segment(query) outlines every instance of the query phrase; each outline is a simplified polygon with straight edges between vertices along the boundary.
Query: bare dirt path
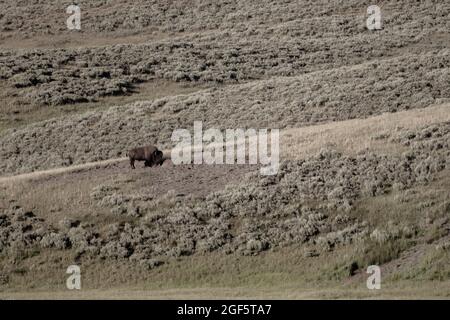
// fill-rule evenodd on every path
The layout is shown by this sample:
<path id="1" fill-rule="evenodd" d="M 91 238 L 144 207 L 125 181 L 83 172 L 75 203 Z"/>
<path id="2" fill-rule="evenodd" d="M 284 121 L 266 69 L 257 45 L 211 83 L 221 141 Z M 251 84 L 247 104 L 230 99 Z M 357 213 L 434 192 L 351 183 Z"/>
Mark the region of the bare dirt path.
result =
<path id="1" fill-rule="evenodd" d="M 40 171 L 37 171 L 29 173 L 12 176 L 0 178 L 0 183 L 11 183 L 26 180 L 30 180 L 37 179 L 50 176 L 55 175 L 74 172 L 87 169 L 96 168 L 101 168 L 113 164 L 125 161 L 128 159 L 126 158 L 118 158 L 112 159 L 102 161 L 83 164 L 67 167 L 58 168 Z"/>
<path id="2" fill-rule="evenodd" d="M 385 140 L 377 141 L 376 135 L 389 135 L 399 128 L 414 128 L 436 123 L 450 121 L 450 104 L 446 103 L 441 105 L 433 106 L 423 109 L 418 109 L 395 113 L 384 114 L 366 119 L 354 119 L 307 127 L 283 130 L 280 134 L 281 141 L 280 150 L 282 159 L 300 159 L 325 147 L 332 147 L 344 152 L 354 153 L 366 148 L 377 150 L 381 148 L 385 151 L 399 147 L 387 144 Z M 127 158 L 116 158 L 102 161 L 40 171 L 11 176 L 0 177 L 0 183 L 10 183 L 41 178 L 75 172 L 90 169 L 99 169 L 127 161 Z M 172 150 L 163 150 L 165 155 L 170 155 Z"/>

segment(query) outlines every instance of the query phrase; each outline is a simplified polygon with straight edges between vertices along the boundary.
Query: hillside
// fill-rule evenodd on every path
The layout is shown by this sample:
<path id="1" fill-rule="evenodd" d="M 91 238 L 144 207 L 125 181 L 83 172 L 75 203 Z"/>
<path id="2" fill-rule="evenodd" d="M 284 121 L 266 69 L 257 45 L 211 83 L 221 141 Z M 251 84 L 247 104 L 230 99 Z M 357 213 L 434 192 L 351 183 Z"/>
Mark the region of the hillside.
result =
<path id="1" fill-rule="evenodd" d="M 450 273 L 450 4 L 440 1 L 387 1 L 382 3 L 383 30 L 371 31 L 365 28 L 367 1 L 209 1 L 123 1 L 109 0 L 81 3 L 82 30 L 67 30 L 65 8 L 71 1 L 7 1 L 0 2 L 0 281 L 0 298 L 18 297 L 115 298 L 194 298 L 198 297 L 287 298 L 449 298 Z M 194 121 L 202 121 L 204 128 L 231 128 L 280 129 L 280 168 L 276 176 L 260 176 L 259 165 L 175 165 L 169 160 L 159 167 L 130 169 L 126 156 L 128 149 L 153 143 L 170 156 L 172 131 L 180 128 L 192 131 Z M 82 268 L 83 291 L 71 292 L 65 288 L 66 268 L 73 263 Z M 382 290 L 371 291 L 366 288 L 366 267 L 376 264 L 382 267 Z"/>

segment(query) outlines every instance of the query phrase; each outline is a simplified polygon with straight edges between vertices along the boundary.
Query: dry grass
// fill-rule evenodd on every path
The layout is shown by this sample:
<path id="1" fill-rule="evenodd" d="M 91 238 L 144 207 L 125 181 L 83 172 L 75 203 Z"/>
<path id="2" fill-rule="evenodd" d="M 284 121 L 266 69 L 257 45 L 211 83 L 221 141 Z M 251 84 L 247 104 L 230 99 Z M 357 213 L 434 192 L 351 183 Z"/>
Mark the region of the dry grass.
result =
<path id="1" fill-rule="evenodd" d="M 450 104 L 444 104 L 423 109 L 403 111 L 396 113 L 389 113 L 365 119 L 355 119 L 293 129 L 287 129 L 280 132 L 280 144 L 281 160 L 301 160 L 326 148 L 333 149 L 348 155 L 355 155 L 361 151 L 368 150 L 384 153 L 400 153 L 407 148 L 386 139 L 394 135 L 401 130 L 417 128 L 432 124 L 437 124 L 450 121 Z M 23 180 L 37 179 L 78 171 L 84 169 L 96 168 L 100 169 L 112 164 L 126 161 L 126 157 L 107 160 L 47 170 L 7 177 L 0 177 L 0 183 L 13 183 Z M 247 141 L 235 141 L 239 146 Z M 170 155 L 171 150 L 163 150 L 165 154 Z M 195 150 L 199 149 L 194 146 Z"/>
<path id="2" fill-rule="evenodd" d="M 293 2 L 281 5 L 266 1 L 258 4 L 234 2 L 216 6 L 214 1 L 206 1 L 199 9 L 196 5 L 179 8 L 180 3 L 152 4 L 147 6 L 145 1 L 120 5 L 114 10 L 98 3 L 99 8 L 92 9 L 93 4 L 87 5 L 83 12 L 92 12 L 83 22 L 83 34 L 86 38 L 107 37 L 101 31 L 114 38 L 122 34 L 157 29 L 156 34 L 171 34 L 170 38 L 142 43 L 119 46 L 110 45 L 102 47 L 95 46 L 85 49 L 60 48 L 39 50 L 2 50 L 0 65 L 2 77 L 26 101 L 38 101 L 45 104 L 58 105 L 95 100 L 99 96 L 120 95 L 128 92 L 136 82 L 158 79 L 172 80 L 188 83 L 238 83 L 277 76 L 296 76 L 314 71 L 358 64 L 366 61 L 414 53 L 436 52 L 447 48 L 437 35 L 447 30 L 445 11 L 449 11 L 449 5 L 442 3 L 438 5 L 425 2 L 411 6 L 411 0 L 403 0 L 394 5 L 386 4 L 392 11 L 385 12 L 385 28 L 375 34 L 367 31 L 363 26 L 364 16 L 337 16 L 332 14 L 337 10 L 342 11 L 353 9 L 360 10 L 364 5 L 359 1 L 353 0 L 345 4 L 334 4 L 327 1 L 314 2 L 315 10 L 310 10 L 301 3 Z M 12 1 L 5 1 L 2 9 L 9 12 L 3 16 L 6 32 L 10 29 L 21 30 L 25 35 L 42 37 L 41 32 L 63 36 L 71 33 L 66 30 L 63 16 L 57 11 L 58 6 L 41 5 L 32 10 L 25 10 Z M 43 22 L 32 18 L 47 7 L 45 26 L 41 24 L 42 30 L 30 26 L 27 18 L 39 25 Z M 435 15 L 433 24 L 428 23 L 428 13 L 438 10 L 443 14 Z M 423 39 L 435 41 L 424 44 Z M 336 41 L 338 35 L 343 41 Z M 220 20 L 216 16 L 227 17 Z M 426 73 L 421 71 L 419 77 Z"/>
<path id="3" fill-rule="evenodd" d="M 63 117 L 67 117 L 72 115 L 81 114 L 94 110 L 100 111 L 108 109 L 113 105 L 123 105 L 139 101 L 159 99 L 165 97 L 193 93 L 207 88 L 203 85 L 194 86 L 168 81 L 161 81 L 157 80 L 136 85 L 132 94 L 119 96 L 112 96 L 100 98 L 97 102 L 80 103 L 71 105 L 57 106 L 59 107 L 44 105 L 34 102 L 26 102 L 17 95 L 14 90 L 5 85 L 0 82 L 0 97 L 2 104 L 0 107 L 0 137 L 4 130 L 25 127 L 33 123 L 42 121 L 53 118 Z"/>
<path id="4" fill-rule="evenodd" d="M 366 119 L 355 119 L 301 128 L 287 129 L 282 132 L 281 139 L 282 159 L 296 160 L 303 159 L 311 154 L 315 154 L 323 148 L 331 148 L 348 155 L 355 155 L 360 152 L 366 150 L 388 154 L 393 153 L 399 154 L 406 149 L 398 144 L 385 139 L 395 135 L 400 130 L 417 128 L 432 124 L 436 124 L 450 121 L 450 104 L 445 104 L 417 110 L 411 110 L 394 113 L 388 113 Z"/>
<path id="5" fill-rule="evenodd" d="M 449 299 L 449 281 L 421 281 L 399 280 L 386 276 L 382 269 L 382 289 L 378 291 L 366 289 L 367 275 L 363 272 L 352 278 L 345 277 L 339 280 L 325 280 L 326 275 L 337 265 L 352 262 L 347 258 L 352 255 L 352 250 L 347 248 L 338 250 L 323 257 L 305 258 L 302 250 L 293 248 L 275 252 L 269 252 L 256 257 L 226 256 L 216 254 L 188 257 L 180 261 L 173 261 L 154 270 L 144 271 L 134 266 L 117 263 L 112 264 L 89 262 L 81 263 L 82 291 L 68 291 L 64 286 L 66 276 L 65 269 L 72 262 L 74 257 L 42 253 L 30 261 L 36 264 L 46 259 L 45 268 L 25 269 L 25 274 L 13 276 L 14 286 L 5 287 L 0 292 L 0 298 L 5 299 L 431 299 Z"/>
<path id="6" fill-rule="evenodd" d="M 87 291 L 104 289 L 107 297 L 115 297 L 108 290 L 112 286 L 122 288 L 127 293 L 136 289 L 139 295 L 143 291 L 173 290 L 177 288 L 248 288 L 248 297 L 253 297 L 251 290 L 264 291 L 276 298 L 279 294 L 286 297 L 309 297 L 309 295 L 326 298 L 345 297 L 337 289 L 340 285 L 348 286 L 350 297 L 373 298 L 358 289 L 365 283 L 359 278 L 349 278 L 349 268 L 355 261 L 363 271 L 367 264 L 379 259 L 379 263 L 390 262 L 403 267 L 385 272 L 385 287 L 392 288 L 392 294 L 407 295 L 398 287 L 412 288 L 418 278 L 428 286 L 432 280 L 439 289 L 448 278 L 445 272 L 429 271 L 423 267 L 436 261 L 445 266 L 447 257 L 441 254 L 424 261 L 423 257 L 441 243 L 445 245 L 445 223 L 442 220 L 448 214 L 448 169 L 433 177 L 426 185 L 416 181 L 405 190 L 387 192 L 384 187 L 396 179 L 395 175 L 404 173 L 392 166 L 398 155 L 391 155 L 391 158 L 371 158 L 361 164 L 376 177 L 390 174 L 377 190 L 382 193 L 366 197 L 359 194 L 359 184 L 374 178 L 358 165 L 334 155 L 323 156 L 321 159 L 308 159 L 300 171 L 294 164 L 283 172 L 284 179 L 272 185 L 269 178 L 265 183 L 256 179 L 241 182 L 238 185 L 210 194 L 206 199 L 195 204 L 194 211 L 190 211 L 189 199 L 184 200 L 173 210 L 170 208 L 153 226 L 169 226 L 170 236 L 178 240 L 199 236 L 198 233 L 217 223 L 236 223 L 233 228 L 237 247 L 242 240 L 264 238 L 273 245 L 263 252 L 234 251 L 227 255 L 217 247 L 214 252 L 203 253 L 191 251 L 190 255 L 167 258 L 166 264 L 151 270 L 140 267 L 128 260 L 109 258 L 103 262 L 87 256 L 79 260 L 74 251 L 38 251 L 30 256 L 25 255 L 13 264 L 7 260 L 13 257 L 3 256 L 3 264 L 11 275 L 10 292 L 40 288 L 49 294 L 51 290 L 62 291 L 63 275 L 55 277 L 66 265 L 77 259 L 86 271 Z M 105 183 L 118 188 L 113 190 L 117 194 L 134 195 L 140 192 L 151 194 L 150 175 L 155 176 L 157 171 L 148 171 L 147 177 L 142 175 L 144 171 L 136 172 L 140 176 L 116 173 L 124 170 L 123 166 L 108 172 L 108 164 L 105 168 L 89 168 L 53 176 L 44 175 L 36 180 L 20 180 L 6 185 L 3 193 L 55 225 L 60 219 L 70 217 L 94 224 L 96 228 L 120 221 L 139 224 L 140 219 L 110 215 L 106 209 L 93 203 L 90 191 L 99 184 Z M 428 131 L 421 128 L 414 128 L 418 145 L 410 146 L 415 151 L 419 166 L 410 161 L 411 171 L 420 166 L 420 158 L 427 158 L 425 146 L 446 142 L 442 134 L 448 134 L 448 123 L 436 126 L 440 130 Z M 356 203 L 344 213 L 341 207 L 326 207 L 334 203 L 329 195 L 343 184 L 348 192 L 343 195 Z M 299 238 L 287 246 L 277 246 L 286 234 L 299 235 L 306 225 L 314 229 L 309 242 Z M 362 241 L 364 233 L 376 229 L 391 240 L 374 246 L 371 242 Z M 406 262 L 402 254 L 412 248 L 419 248 L 412 255 L 419 264 Z M 419 297 L 445 296 L 447 293 L 444 289 L 424 293 Z M 370 221 L 362 231 L 351 227 L 354 220 Z M 336 167 L 350 171 L 338 179 L 335 178 Z M 291 218 L 298 214 L 296 205 L 301 204 L 301 220 Z M 309 257 L 304 252 L 312 250 L 319 254 L 319 257 Z M 321 250 L 322 238 L 333 246 Z M 138 236 L 139 229 L 120 236 Z M 299 295 L 293 287 L 307 291 L 308 295 Z M 309 196 L 323 201 L 304 202 Z M 198 217 L 202 217 L 201 225 L 191 224 Z M 384 125 L 383 121 L 366 120 L 369 123 Z M 139 242 L 140 248 L 152 245 L 148 242 Z M 299 178 L 309 177 L 303 184 L 297 184 Z M 315 181 L 327 181 L 325 185 L 314 184 Z M 318 215 L 314 210 L 322 210 L 326 215 Z M 446 148 L 437 150 L 439 153 L 449 151 Z M 219 216 L 213 217 L 207 215 L 220 212 Z M 400 142 L 409 141 L 408 134 Z M 249 197 L 257 201 L 246 202 Z M 283 224 L 298 221 L 300 224 Z M 412 278 L 405 277 L 405 270 Z M 177 228 L 170 229 L 172 222 Z M 318 222 L 314 217 L 322 217 Z M 38 279 L 33 274 L 39 272 Z M 151 218 L 155 212 L 148 213 Z"/>
<path id="7" fill-rule="evenodd" d="M 17 39 L 17 37 L 9 38 L 0 41 L 0 50 L 6 50 L 43 49 L 68 48 L 97 47 L 127 44 L 137 44 L 154 41 L 162 40 L 173 36 L 173 35 L 161 33 L 156 31 L 147 30 L 146 32 L 141 32 L 137 33 L 131 31 L 123 35 L 115 35 L 89 34 L 76 32 L 63 35 L 37 36 L 31 38 L 21 39 Z"/>
<path id="8" fill-rule="evenodd" d="M 388 112 L 422 108 L 447 102 L 449 87 L 444 85 L 447 74 L 441 67 L 449 57 L 444 51 L 436 55 L 412 55 L 400 58 L 381 60 L 377 63 L 365 63 L 355 67 L 345 67 L 293 77 L 276 78 L 239 85 L 204 90 L 200 92 L 125 105 L 92 112 L 35 123 L 19 130 L 7 130 L 0 139 L 0 170 L 6 174 L 27 172 L 66 165 L 70 162 L 77 164 L 120 157 L 131 144 L 138 145 L 151 143 L 170 149 L 173 145 L 170 139 L 174 129 L 191 128 L 194 121 L 203 121 L 204 128 L 277 128 L 282 129 L 352 119 L 362 119 Z M 424 81 L 415 74 L 422 68 L 429 76 L 429 81 Z M 377 83 L 372 93 L 377 99 L 367 99 L 367 87 Z M 396 79 L 396 74 L 404 69 L 408 76 L 401 79 Z M 411 95 L 412 87 L 417 88 L 418 93 Z"/>
<path id="9" fill-rule="evenodd" d="M 31 300 L 36 299 L 91 300 L 101 300 L 105 299 L 110 300 L 157 300 L 164 299 L 173 300 L 195 300 L 204 299 L 208 300 L 213 299 L 222 300 L 235 299 L 240 300 L 271 299 L 303 300 L 318 299 L 391 299 L 399 300 L 406 299 L 449 299 L 450 293 L 448 289 L 450 282 L 438 284 L 412 284 L 398 285 L 378 291 L 370 291 L 366 289 L 343 289 L 340 285 L 336 288 L 323 289 L 307 288 L 301 288 L 279 289 L 271 287 L 254 289 L 245 287 L 237 288 L 208 288 L 157 290 L 145 290 L 130 288 L 121 288 L 105 290 L 59 291 L 44 291 L 40 290 L 32 291 L 12 292 L 0 293 L 0 299 L 20 299 Z"/>
<path id="10" fill-rule="evenodd" d="M 444 170 L 426 185 L 418 184 L 406 190 L 392 192 L 381 196 L 357 199 L 351 211 L 347 213 L 350 219 L 369 221 L 369 229 L 377 228 L 394 239 L 384 244 L 374 246 L 369 242 L 337 243 L 332 251 L 318 251 L 318 256 L 308 257 L 305 252 L 318 249 L 314 242 L 292 244 L 284 248 L 277 247 L 259 254 L 246 256 L 235 253 L 226 255 L 222 252 L 199 253 L 185 257 L 171 258 L 163 265 L 155 269 L 148 270 L 126 260 L 100 260 L 86 256 L 80 260 L 73 251 L 40 249 L 16 256 L 0 256 L 1 264 L 9 276 L 9 282 L 0 292 L 0 297 L 13 299 L 18 298 L 118 299 L 205 298 L 212 293 L 217 298 L 242 298 L 331 299 L 350 298 L 361 299 L 398 298 L 448 298 L 448 256 L 443 248 L 449 244 L 445 234 L 445 218 L 448 212 L 449 171 Z M 19 203 L 27 203 L 39 217 L 45 217 L 47 221 L 55 224 L 65 216 L 100 225 L 120 221 L 120 217 L 113 217 L 101 208 L 95 209 L 88 192 L 100 182 L 114 183 L 122 189 L 134 192 L 128 185 L 133 184 L 142 185 L 143 181 L 116 175 L 111 179 L 107 169 L 110 164 L 105 164 L 104 169 L 100 166 L 51 175 L 44 174 L 33 179 L 25 179 L 7 183 L 10 189 L 4 193 L 12 196 L 13 191 Z M 82 265 L 84 289 L 80 292 L 68 292 L 64 290 L 65 268 L 75 262 Z M 421 118 L 421 112 L 409 111 L 405 128 L 423 132 L 420 126 L 440 123 L 438 115 L 447 109 L 440 107 L 431 108 L 433 116 Z M 366 263 L 388 262 L 382 266 L 382 291 L 368 291 L 365 287 L 366 276 L 364 272 Z M 370 138 L 372 133 L 388 130 L 399 121 L 383 121 L 384 116 L 365 120 L 370 132 L 365 138 Z M 337 133 L 331 136 L 340 141 L 345 141 L 348 127 L 352 127 L 350 121 L 329 125 Z M 349 269 L 357 261 L 359 270 L 355 277 L 349 277 Z M 405 236 L 400 231 L 406 227 L 413 232 Z M 62 206 L 64 210 L 50 211 L 55 205 Z M 75 178 L 77 174 L 84 175 L 85 179 Z M 33 191 L 34 187 L 40 187 L 39 192 Z M 335 217 L 334 213 L 330 211 L 330 217 Z M 317 131 L 318 138 L 323 131 Z M 260 199 L 258 206 L 264 204 Z"/>
<path id="11" fill-rule="evenodd" d="M 14 176 L 0 178 L 0 183 L 7 184 L 11 184 L 25 180 L 36 180 L 46 178 L 46 179 L 56 175 L 67 174 L 75 172 L 82 170 L 92 169 L 93 168 L 97 169 L 101 169 L 112 164 L 122 162 L 127 160 L 127 158 L 116 158 L 118 159 L 113 159 L 102 161 L 72 166 L 40 171 L 36 171 L 31 173 Z"/>
<path id="12" fill-rule="evenodd" d="M 448 17 L 450 6 L 443 2 L 403 0 L 384 4 L 384 29 L 374 34 L 364 29 L 366 1 L 350 0 L 336 5 L 327 0 L 274 4 L 272 0 L 215 2 L 211 0 L 167 2 L 132 0 L 85 3 L 82 32 L 68 32 L 60 9 L 71 0 L 30 7 L 30 1 L 5 0 L 0 6 L 0 172 L 0 298 L 139 299 L 186 298 L 273 298 L 302 299 L 450 298 L 449 214 L 450 182 L 448 137 L 450 133 Z M 131 146 L 152 143 L 171 149 L 170 136 L 175 128 L 189 128 L 200 119 L 207 128 L 281 128 L 281 175 L 261 178 L 253 167 L 188 166 L 130 170 L 122 155 Z M 376 292 L 365 289 L 365 268 L 371 263 L 382 264 L 382 290 Z M 82 267 L 83 291 L 65 291 L 66 267 L 75 263 Z M 34 19 L 46 11 L 46 19 Z"/>

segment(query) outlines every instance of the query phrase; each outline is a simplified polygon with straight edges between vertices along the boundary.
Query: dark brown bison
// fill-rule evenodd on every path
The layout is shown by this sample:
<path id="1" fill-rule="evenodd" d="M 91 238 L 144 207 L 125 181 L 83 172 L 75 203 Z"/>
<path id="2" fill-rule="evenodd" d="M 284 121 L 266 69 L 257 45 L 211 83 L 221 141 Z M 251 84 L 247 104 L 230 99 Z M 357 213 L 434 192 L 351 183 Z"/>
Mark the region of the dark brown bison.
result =
<path id="1" fill-rule="evenodd" d="M 130 160 L 130 164 L 132 169 L 136 169 L 134 165 L 135 161 L 144 161 L 146 167 L 151 167 L 163 164 L 163 160 L 164 162 L 163 153 L 154 146 L 149 146 L 141 147 L 130 150 L 127 154 Z"/>

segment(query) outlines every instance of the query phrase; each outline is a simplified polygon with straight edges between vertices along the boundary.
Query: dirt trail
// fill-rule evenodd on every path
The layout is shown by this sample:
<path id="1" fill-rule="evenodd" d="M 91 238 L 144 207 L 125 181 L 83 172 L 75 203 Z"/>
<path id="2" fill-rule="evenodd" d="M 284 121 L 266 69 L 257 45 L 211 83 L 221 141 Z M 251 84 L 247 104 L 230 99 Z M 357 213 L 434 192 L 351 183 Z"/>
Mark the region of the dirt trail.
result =
<path id="1" fill-rule="evenodd" d="M 398 128 L 414 128 L 436 123 L 450 121 L 450 104 L 446 103 L 440 105 L 433 106 L 423 109 L 417 109 L 390 114 L 384 114 L 366 119 L 356 119 L 336 122 L 301 128 L 287 129 L 280 132 L 280 146 L 281 158 L 294 159 L 302 158 L 327 146 L 331 146 L 343 152 L 353 153 L 365 148 L 388 151 L 394 147 L 384 140 L 377 141 L 374 137 L 378 134 L 385 134 L 393 132 Z M 0 177 L 0 183 L 11 183 L 26 180 L 30 180 L 95 168 L 99 169 L 128 160 L 123 157 L 59 168 L 45 170 L 11 176 Z M 166 156 L 171 154 L 171 149 L 162 151 Z M 238 145 L 244 141 L 235 141 Z"/>
<path id="2" fill-rule="evenodd" d="M 56 168 L 47 170 L 39 171 L 12 176 L 4 177 L 0 177 L 0 183 L 10 183 L 19 181 L 23 180 L 27 180 L 38 179 L 44 177 L 66 173 L 74 172 L 87 169 L 94 168 L 98 167 L 99 168 L 127 160 L 127 158 L 115 158 L 117 159 L 112 159 L 101 161 L 82 164 L 72 166 L 68 167 Z"/>

